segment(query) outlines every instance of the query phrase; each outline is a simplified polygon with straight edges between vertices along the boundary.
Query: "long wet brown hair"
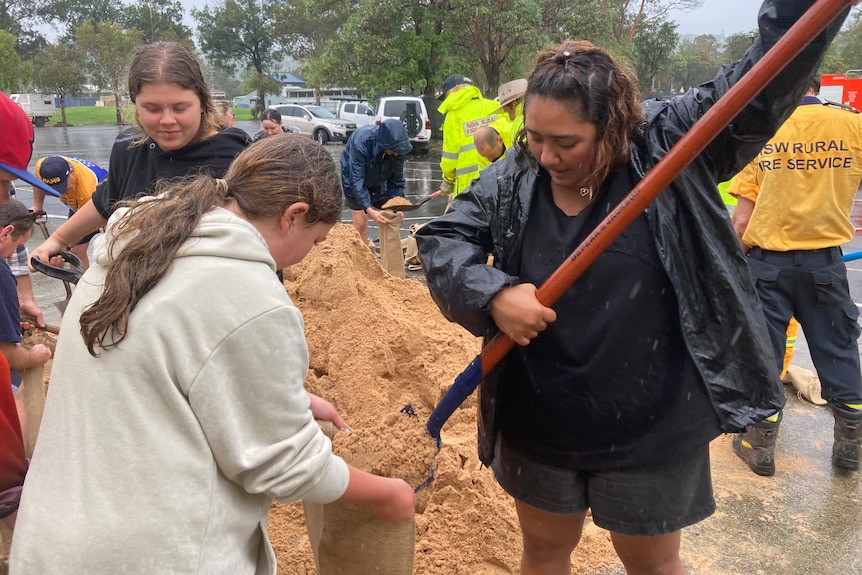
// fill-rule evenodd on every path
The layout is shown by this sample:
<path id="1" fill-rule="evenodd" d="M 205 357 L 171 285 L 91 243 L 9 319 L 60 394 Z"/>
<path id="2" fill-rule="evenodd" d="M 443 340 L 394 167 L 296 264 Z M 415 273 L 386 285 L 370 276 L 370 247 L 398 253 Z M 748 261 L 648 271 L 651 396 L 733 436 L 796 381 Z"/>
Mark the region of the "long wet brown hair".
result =
<path id="1" fill-rule="evenodd" d="M 150 84 L 173 84 L 187 90 L 195 92 L 199 98 L 202 111 L 201 123 L 198 132 L 193 141 L 197 142 L 218 129 L 220 117 L 203 74 L 199 61 L 184 45 L 171 42 L 158 42 L 138 47 L 129 66 L 128 81 L 128 88 L 130 99 L 134 104 L 142 86 Z M 142 137 L 136 143 L 144 142 L 147 136 L 135 113 L 135 124 L 141 129 Z"/>
<path id="2" fill-rule="evenodd" d="M 321 145 L 306 137 L 285 134 L 264 139 L 248 148 L 235 158 L 223 180 L 203 174 L 172 182 L 159 181 L 154 197 L 123 203 L 131 208 L 108 230 L 112 262 L 107 272 L 102 293 L 80 316 L 80 332 L 91 355 L 98 357 L 96 348 L 109 349 L 118 345 L 128 332 L 130 315 L 138 303 L 169 271 L 176 254 L 198 226 L 203 214 L 232 199 L 248 220 L 280 216 L 292 204 L 303 201 L 310 207 L 304 218 L 307 226 L 320 222 L 333 224 L 339 221 L 341 212 L 341 189 L 333 158 Z"/>
<path id="3" fill-rule="evenodd" d="M 573 112 L 581 119 L 592 123 L 597 127 L 596 152 L 586 185 L 593 190 L 598 190 L 611 171 L 626 164 L 629 157 L 629 143 L 643 131 L 645 120 L 641 110 L 640 98 L 631 70 L 605 50 L 586 41 L 568 40 L 539 52 L 526 89 L 524 109 L 525 121 L 528 114 L 531 100 L 535 96 L 550 98 L 568 104 Z M 516 145 L 520 153 L 529 156 L 526 131 L 523 127 L 516 136 Z"/>

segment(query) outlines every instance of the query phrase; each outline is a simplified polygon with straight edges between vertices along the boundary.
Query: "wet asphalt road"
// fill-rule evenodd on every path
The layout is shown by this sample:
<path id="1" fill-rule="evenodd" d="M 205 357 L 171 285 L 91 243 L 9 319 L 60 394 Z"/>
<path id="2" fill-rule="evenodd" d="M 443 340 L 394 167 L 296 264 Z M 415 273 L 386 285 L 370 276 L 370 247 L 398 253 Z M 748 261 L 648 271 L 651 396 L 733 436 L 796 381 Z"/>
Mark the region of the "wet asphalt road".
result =
<path id="1" fill-rule="evenodd" d="M 714 516 L 684 531 L 682 555 L 688 573 L 706 575 L 758 574 L 807 575 L 815 574 L 862 575 L 862 507 L 859 474 L 836 472 L 830 464 L 832 420 L 829 410 L 798 399 L 790 386 L 786 386 L 788 402 L 778 442 L 776 476 L 765 479 L 750 473 L 742 462 L 730 454 L 730 436 L 719 437 L 713 444 L 713 481 L 718 510 Z M 90 159 L 107 168 L 110 148 L 120 128 L 107 126 L 65 128 L 47 127 L 36 130 L 35 149 L 30 168 L 40 156 L 53 154 L 64 154 Z M 407 197 L 414 202 L 437 189 L 440 183 L 439 144 L 426 156 L 410 157 L 406 165 Z M 61 315 L 53 303 L 65 300 L 65 293 L 60 281 L 33 273 L 34 291 L 48 321 L 59 324 Z M 401 229 L 404 236 L 410 223 L 422 222 L 442 213 L 446 200 L 436 198 L 409 215 Z M 861 259 L 847 264 L 853 301 L 862 302 L 862 263 Z M 65 218 L 66 210 L 57 199 L 49 197 L 45 201 L 52 229 Z M 801 332 L 793 364 L 809 369 L 814 369 Z M 619 566 L 600 570 L 575 568 L 574 572 L 596 575 L 622 575 L 624 570 Z M 19 199 L 28 205 L 33 196 L 29 186 L 18 181 Z M 862 239 L 858 236 L 845 247 L 845 252 L 862 251 Z M 238 126 L 252 133 L 257 127 L 257 122 L 239 122 Z M 337 161 L 343 145 L 328 146 Z M 862 208 L 854 218 L 858 229 L 862 227 Z M 34 248 L 42 239 L 35 234 L 29 245 Z M 343 221 L 350 223 L 349 211 L 342 214 Z M 377 233 L 372 223 L 370 235 Z"/>

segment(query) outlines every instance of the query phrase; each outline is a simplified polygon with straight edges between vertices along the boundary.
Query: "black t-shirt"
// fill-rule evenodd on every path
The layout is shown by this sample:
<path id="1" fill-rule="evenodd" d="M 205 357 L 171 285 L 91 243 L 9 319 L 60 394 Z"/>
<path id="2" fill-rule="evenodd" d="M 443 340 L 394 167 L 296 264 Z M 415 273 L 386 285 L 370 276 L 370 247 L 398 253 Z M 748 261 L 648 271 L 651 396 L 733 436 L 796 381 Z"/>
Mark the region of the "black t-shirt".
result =
<path id="1" fill-rule="evenodd" d="M 560 467 L 576 469 L 620 468 L 657 462 L 692 447 L 704 445 L 719 434 L 719 422 L 709 400 L 708 393 L 683 341 L 675 292 L 660 261 L 645 216 L 641 215 L 611 244 L 553 306 L 558 319 L 526 347 L 516 347 L 506 360 L 500 383 L 500 426 L 507 439 L 522 451 Z M 606 215 L 627 195 L 636 180 L 626 169 L 614 172 L 593 203 L 576 216 L 567 216 L 553 203 L 548 176 L 543 172 L 531 207 L 521 251 L 520 278 L 539 287 Z"/>

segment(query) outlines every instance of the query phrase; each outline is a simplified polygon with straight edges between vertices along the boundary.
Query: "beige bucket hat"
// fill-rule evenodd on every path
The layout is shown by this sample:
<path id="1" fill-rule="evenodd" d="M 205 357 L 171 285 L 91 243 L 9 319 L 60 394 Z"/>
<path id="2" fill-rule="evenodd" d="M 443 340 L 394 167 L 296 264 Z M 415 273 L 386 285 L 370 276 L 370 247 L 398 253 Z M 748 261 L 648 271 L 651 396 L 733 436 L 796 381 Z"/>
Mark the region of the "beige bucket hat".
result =
<path id="1" fill-rule="evenodd" d="M 499 113 L 503 111 L 503 107 L 520 97 L 523 97 L 527 89 L 528 81 L 522 78 L 523 79 L 518 79 L 502 84 L 498 90 L 498 99 L 501 106 L 494 113 Z"/>

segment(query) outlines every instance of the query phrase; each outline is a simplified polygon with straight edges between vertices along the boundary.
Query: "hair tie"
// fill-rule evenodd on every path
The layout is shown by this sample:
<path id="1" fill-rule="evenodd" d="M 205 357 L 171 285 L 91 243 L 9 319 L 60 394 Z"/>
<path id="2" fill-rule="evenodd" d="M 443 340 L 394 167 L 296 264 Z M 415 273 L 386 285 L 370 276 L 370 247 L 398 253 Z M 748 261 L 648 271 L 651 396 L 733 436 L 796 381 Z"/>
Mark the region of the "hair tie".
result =
<path id="1" fill-rule="evenodd" d="M 215 181 L 218 188 L 223 196 L 227 196 L 229 189 L 226 180 L 220 178 L 216 178 Z"/>

